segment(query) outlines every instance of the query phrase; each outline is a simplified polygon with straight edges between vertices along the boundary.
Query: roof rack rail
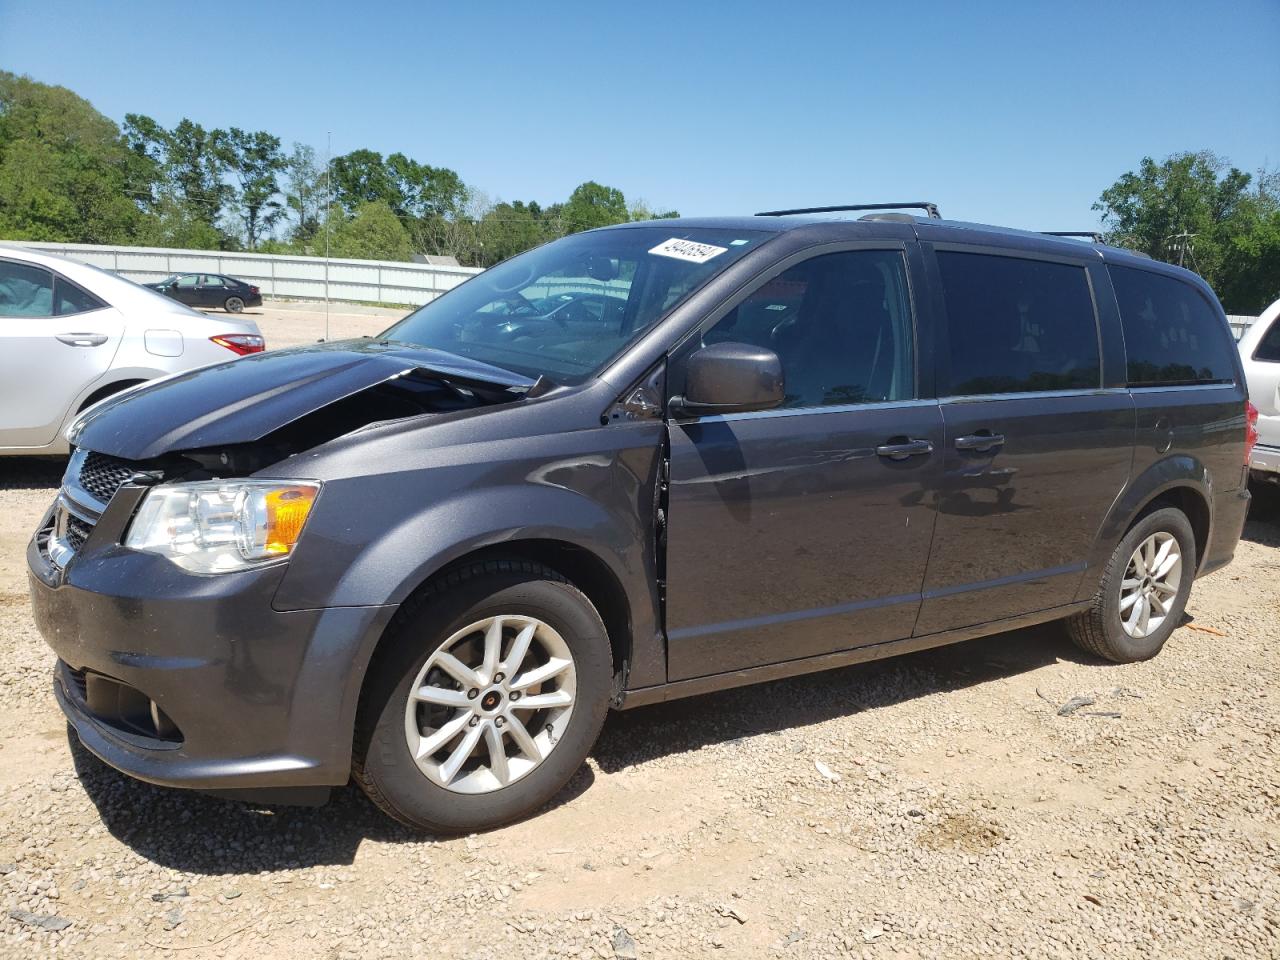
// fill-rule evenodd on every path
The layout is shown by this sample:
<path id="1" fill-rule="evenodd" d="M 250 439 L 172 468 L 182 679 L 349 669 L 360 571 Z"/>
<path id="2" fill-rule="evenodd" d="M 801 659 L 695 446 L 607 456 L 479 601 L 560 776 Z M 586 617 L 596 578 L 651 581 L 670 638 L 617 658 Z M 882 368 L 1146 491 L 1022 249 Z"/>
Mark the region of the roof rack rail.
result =
<path id="1" fill-rule="evenodd" d="M 1062 237 L 1088 238 L 1091 242 L 1101 244 L 1107 243 L 1104 236 L 1101 232 L 1093 231 L 1041 231 L 1042 234 L 1051 236 Z"/>
<path id="2" fill-rule="evenodd" d="M 878 210 L 921 209 L 925 211 L 929 218 L 940 219 L 940 214 L 937 205 L 931 202 L 905 202 L 901 203 L 881 203 L 840 205 L 777 210 L 758 212 L 755 216 L 779 216 L 801 214 L 855 211 L 862 210 Z"/>

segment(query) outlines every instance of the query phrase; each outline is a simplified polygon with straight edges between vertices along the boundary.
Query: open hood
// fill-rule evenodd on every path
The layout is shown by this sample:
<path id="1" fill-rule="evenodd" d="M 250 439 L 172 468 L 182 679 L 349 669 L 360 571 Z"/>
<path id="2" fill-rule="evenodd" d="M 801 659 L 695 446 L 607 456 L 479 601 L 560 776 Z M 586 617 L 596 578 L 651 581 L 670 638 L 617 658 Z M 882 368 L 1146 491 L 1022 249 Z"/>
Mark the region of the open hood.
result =
<path id="1" fill-rule="evenodd" d="M 534 382 L 506 370 L 441 351 L 397 343 L 361 339 L 262 353 L 174 376 L 124 392 L 95 405 L 73 426 L 72 444 L 128 460 L 148 460 L 168 453 L 255 442 L 301 419 L 361 393 L 402 378 L 442 382 L 461 392 L 481 391 L 491 398 L 518 399 Z M 402 405 L 388 405 L 387 416 L 369 415 L 366 423 L 406 415 Z"/>

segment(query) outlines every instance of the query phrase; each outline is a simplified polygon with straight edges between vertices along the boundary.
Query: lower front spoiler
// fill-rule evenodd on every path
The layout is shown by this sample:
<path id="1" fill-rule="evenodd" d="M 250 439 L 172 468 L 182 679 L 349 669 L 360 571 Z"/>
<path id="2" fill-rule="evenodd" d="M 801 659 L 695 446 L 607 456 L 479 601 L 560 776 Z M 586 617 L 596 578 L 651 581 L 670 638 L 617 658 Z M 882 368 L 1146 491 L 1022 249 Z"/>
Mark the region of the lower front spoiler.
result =
<path id="1" fill-rule="evenodd" d="M 328 792 L 330 786 L 314 784 L 314 772 L 321 768 L 320 760 L 292 755 L 266 755 L 233 760 L 184 757 L 181 743 L 166 749 L 153 749 L 133 744 L 89 713 L 85 702 L 74 683 L 69 682 L 69 667 L 59 660 L 53 685 L 55 698 L 83 746 L 106 764 L 135 779 L 162 786 L 213 791 L 225 796 L 270 803 L 279 792 L 278 802 L 287 802 L 283 792 L 298 793 L 299 799 L 290 802 L 308 802 L 304 796 L 316 791 Z"/>

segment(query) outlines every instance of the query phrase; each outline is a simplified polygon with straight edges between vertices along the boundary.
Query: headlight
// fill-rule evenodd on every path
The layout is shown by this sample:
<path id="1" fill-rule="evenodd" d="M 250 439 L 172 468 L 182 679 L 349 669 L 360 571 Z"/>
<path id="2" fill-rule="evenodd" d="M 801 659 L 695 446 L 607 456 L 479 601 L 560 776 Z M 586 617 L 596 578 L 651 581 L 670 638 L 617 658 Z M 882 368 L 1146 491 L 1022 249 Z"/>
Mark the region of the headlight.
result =
<path id="1" fill-rule="evenodd" d="M 156 486 L 148 492 L 130 527 L 124 544 L 129 548 L 165 556 L 183 568 L 200 573 L 232 572 L 286 557 L 297 543 L 321 484 L 311 481 L 245 480 L 216 480 Z"/>

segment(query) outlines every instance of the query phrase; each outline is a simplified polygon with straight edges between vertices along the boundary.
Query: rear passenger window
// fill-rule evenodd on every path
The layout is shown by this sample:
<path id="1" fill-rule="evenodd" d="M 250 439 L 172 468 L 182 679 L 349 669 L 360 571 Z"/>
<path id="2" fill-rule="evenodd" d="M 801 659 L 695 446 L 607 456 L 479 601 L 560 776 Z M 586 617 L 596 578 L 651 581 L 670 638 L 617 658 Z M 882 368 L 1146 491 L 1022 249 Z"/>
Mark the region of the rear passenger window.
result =
<path id="1" fill-rule="evenodd" d="M 1276 318 L 1260 341 L 1253 355 L 1253 360 L 1269 362 L 1280 362 L 1280 318 Z"/>
<path id="2" fill-rule="evenodd" d="M 783 366 L 785 385 L 784 407 L 809 407 L 904 400 L 914 396 L 913 326 L 905 265 L 902 252 L 869 250 L 828 254 L 810 259 L 765 282 L 703 336 L 703 343 L 738 342 L 767 348 L 777 353 Z"/>
<path id="3" fill-rule="evenodd" d="M 60 316 L 77 314 L 103 308 L 105 304 L 92 295 L 58 276 L 55 280 L 55 293 L 56 313 Z"/>
<path id="4" fill-rule="evenodd" d="M 950 395 L 961 395 L 1048 391 L 1101 387 L 1101 375 L 1097 327 L 1093 301 L 1085 269 L 1074 265 L 1002 256 L 956 252 L 937 253 L 947 310 L 950 350 Z"/>
<path id="5" fill-rule="evenodd" d="M 1110 272 L 1121 315 L 1127 358 L 1129 386 L 1134 387 L 1174 384 L 1227 383 L 1235 381 L 1235 368 L 1232 355 L 1235 348 L 1227 326 L 1197 289 L 1175 278 L 1140 269 L 1112 266 Z"/>
<path id="6" fill-rule="evenodd" d="M 53 314 L 53 278 L 51 272 L 35 266 L 11 261 L 0 261 L 0 317 L 47 317 Z"/>

